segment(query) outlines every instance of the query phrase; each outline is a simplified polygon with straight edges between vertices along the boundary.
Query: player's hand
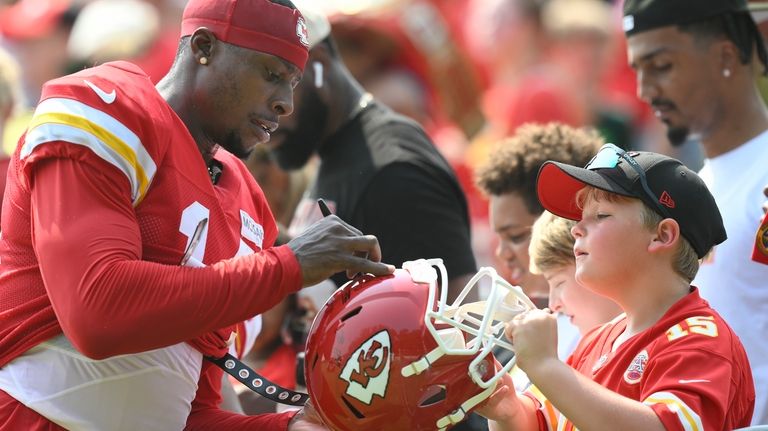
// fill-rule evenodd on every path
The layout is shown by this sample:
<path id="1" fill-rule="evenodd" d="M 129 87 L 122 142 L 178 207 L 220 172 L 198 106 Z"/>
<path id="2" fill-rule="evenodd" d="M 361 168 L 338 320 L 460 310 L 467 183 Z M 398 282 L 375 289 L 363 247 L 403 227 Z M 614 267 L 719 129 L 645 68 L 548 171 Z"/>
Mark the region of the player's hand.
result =
<path id="1" fill-rule="evenodd" d="M 330 429 L 324 425 L 322 420 L 314 408 L 310 400 L 290 421 L 288 427 L 288 431 L 330 431 Z"/>
<path id="2" fill-rule="evenodd" d="M 531 376 L 532 368 L 548 359 L 557 359 L 557 323 L 556 316 L 547 309 L 535 309 L 521 313 L 508 322 L 505 329 L 505 334 L 512 342 L 515 352 L 517 366 Z"/>
<path id="3" fill-rule="evenodd" d="M 520 402 L 517 396 L 513 381 L 510 375 L 505 373 L 502 377 L 492 395 L 477 407 L 474 411 L 487 419 L 501 423 L 505 423 L 517 413 L 521 407 Z"/>
<path id="4" fill-rule="evenodd" d="M 310 286 L 329 278 L 334 274 L 346 270 L 350 278 L 358 273 L 370 273 L 377 276 L 390 274 L 394 272 L 394 266 L 381 263 L 381 251 L 377 238 L 372 235 L 364 235 L 357 229 L 343 221 L 335 215 L 331 215 L 318 221 L 288 243 L 297 258 L 302 270 L 303 286 Z"/>

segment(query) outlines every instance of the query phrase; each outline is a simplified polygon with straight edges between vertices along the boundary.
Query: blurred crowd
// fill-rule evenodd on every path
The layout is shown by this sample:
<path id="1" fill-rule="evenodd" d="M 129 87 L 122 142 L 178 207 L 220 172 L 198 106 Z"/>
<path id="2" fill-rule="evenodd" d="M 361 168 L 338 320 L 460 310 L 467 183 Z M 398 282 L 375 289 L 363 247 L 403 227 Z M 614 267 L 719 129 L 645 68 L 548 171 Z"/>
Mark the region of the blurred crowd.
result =
<path id="1" fill-rule="evenodd" d="M 702 157 L 695 143 L 676 148 L 666 145 L 663 132 L 645 104 L 636 97 L 634 74 L 627 65 L 625 42 L 621 29 L 621 2 L 596 0 L 325 0 L 316 2 L 332 20 L 334 36 L 349 70 L 377 100 L 422 124 L 456 172 L 469 202 L 474 247 L 479 265 L 493 264 L 494 239 L 488 229 L 488 203 L 472 182 L 474 169 L 487 157 L 490 146 L 525 123 L 557 121 L 571 126 L 595 126 L 607 141 L 627 147 L 653 150 L 678 156 L 692 168 L 699 169 Z M 0 133 L 4 154 L 11 154 L 38 100 L 42 84 L 49 79 L 96 64 L 121 59 L 137 63 L 155 82 L 167 72 L 177 50 L 179 25 L 185 0 L 3 0 L 0 4 Z M 305 172 L 284 173 L 271 163 L 267 154 L 256 151 L 249 163 L 268 195 L 279 220 L 287 224 L 310 175 Z"/>

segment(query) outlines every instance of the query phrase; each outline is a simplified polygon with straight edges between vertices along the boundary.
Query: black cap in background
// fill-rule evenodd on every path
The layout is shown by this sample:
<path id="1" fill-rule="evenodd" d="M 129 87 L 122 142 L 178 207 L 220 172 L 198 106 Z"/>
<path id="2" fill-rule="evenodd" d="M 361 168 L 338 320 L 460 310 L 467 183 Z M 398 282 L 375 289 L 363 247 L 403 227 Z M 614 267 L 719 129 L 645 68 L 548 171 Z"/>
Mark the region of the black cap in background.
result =
<path id="1" fill-rule="evenodd" d="M 641 32 L 667 26 L 691 23 L 727 13 L 749 11 L 747 0 L 625 0 L 623 10 L 623 29 L 627 36 Z"/>

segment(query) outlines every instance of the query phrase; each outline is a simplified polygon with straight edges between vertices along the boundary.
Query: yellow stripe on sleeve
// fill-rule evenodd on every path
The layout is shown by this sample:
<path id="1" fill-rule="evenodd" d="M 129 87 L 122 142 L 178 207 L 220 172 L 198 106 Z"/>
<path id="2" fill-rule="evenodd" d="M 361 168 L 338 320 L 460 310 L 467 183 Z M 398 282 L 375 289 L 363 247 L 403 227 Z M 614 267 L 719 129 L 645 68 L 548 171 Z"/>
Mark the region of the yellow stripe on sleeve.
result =
<path id="1" fill-rule="evenodd" d="M 39 105 L 30 123 L 24 146 L 20 157 L 25 158 L 38 146 L 45 143 L 60 140 L 89 147 L 96 154 L 119 169 L 127 176 L 131 186 L 134 206 L 139 204 L 144 197 L 156 171 L 156 165 L 136 135 L 116 119 L 103 112 L 74 100 L 66 99 L 48 99 Z"/>
<path id="2" fill-rule="evenodd" d="M 671 412 L 675 413 L 686 431 L 703 431 L 703 425 L 699 416 L 683 402 L 683 401 L 673 394 L 668 392 L 659 392 L 653 394 L 644 400 L 643 404 L 647 405 L 662 404 L 666 405 Z"/>

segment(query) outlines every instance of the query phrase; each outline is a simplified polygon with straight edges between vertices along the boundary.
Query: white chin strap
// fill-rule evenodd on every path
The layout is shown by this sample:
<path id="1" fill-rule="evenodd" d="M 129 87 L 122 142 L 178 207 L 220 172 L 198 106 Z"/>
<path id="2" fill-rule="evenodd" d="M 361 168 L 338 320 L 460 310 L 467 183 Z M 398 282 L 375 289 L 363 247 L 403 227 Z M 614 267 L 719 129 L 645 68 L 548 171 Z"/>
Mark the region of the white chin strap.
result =
<path id="1" fill-rule="evenodd" d="M 515 363 L 514 357 L 506 362 L 487 380 L 482 379 L 487 372 L 487 364 L 485 360 L 495 346 L 514 353 L 513 345 L 504 338 L 505 323 L 518 314 L 536 307 L 518 286 L 513 286 L 499 276 L 493 268 L 483 267 L 467 284 L 452 305 L 447 306 L 447 273 L 441 259 L 420 260 L 405 262 L 402 267 L 410 273 L 414 282 L 429 284 L 429 295 L 428 304 L 434 304 L 437 291 L 437 274 L 434 268 L 439 268 L 441 283 L 439 292 L 441 297 L 436 309 L 427 309 L 424 317 L 426 326 L 436 341 L 437 347 L 418 360 L 402 368 L 401 373 L 405 378 L 423 372 L 444 355 L 461 355 L 468 356 L 478 354 L 469 365 L 468 372 L 474 382 L 484 390 L 466 401 L 454 412 L 438 420 L 437 427 L 442 430 L 448 426 L 460 422 L 470 410 L 490 396 L 502 376 L 510 371 Z M 463 304 L 470 291 L 478 287 L 478 282 L 486 277 L 490 279 L 492 289 L 486 300 Z M 444 327 L 437 330 L 436 324 Z"/>

